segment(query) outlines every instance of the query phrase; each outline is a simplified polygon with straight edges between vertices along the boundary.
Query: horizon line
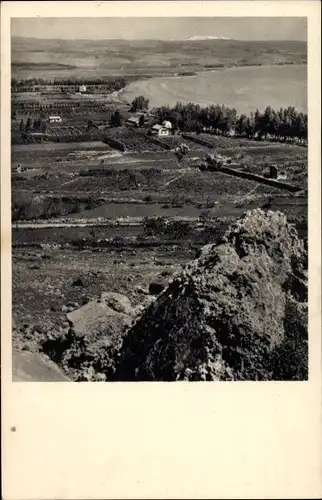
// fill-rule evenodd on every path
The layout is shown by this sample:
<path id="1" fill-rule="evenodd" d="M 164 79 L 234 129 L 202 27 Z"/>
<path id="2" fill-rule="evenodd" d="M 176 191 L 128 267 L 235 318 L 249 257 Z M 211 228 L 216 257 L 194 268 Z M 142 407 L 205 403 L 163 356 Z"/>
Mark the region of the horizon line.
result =
<path id="1" fill-rule="evenodd" d="M 16 38 L 20 39 L 24 39 L 44 41 L 64 41 L 68 42 L 81 41 L 90 41 L 94 42 L 105 41 L 139 41 L 147 41 L 174 42 L 181 42 L 188 41 L 193 42 L 197 41 L 201 42 L 205 41 L 222 42 L 231 42 L 231 41 L 252 43 L 261 42 L 269 43 L 276 42 L 292 42 L 303 43 L 307 44 L 307 40 L 285 39 L 271 39 L 273 40 L 254 39 L 250 40 L 233 38 L 220 38 L 222 37 L 214 38 L 206 38 L 207 36 L 211 37 L 213 35 L 205 35 L 205 38 L 188 38 L 176 39 L 170 38 L 166 39 L 154 38 L 100 38 L 96 39 L 92 38 L 45 38 L 30 36 L 11 35 L 11 39 Z"/>

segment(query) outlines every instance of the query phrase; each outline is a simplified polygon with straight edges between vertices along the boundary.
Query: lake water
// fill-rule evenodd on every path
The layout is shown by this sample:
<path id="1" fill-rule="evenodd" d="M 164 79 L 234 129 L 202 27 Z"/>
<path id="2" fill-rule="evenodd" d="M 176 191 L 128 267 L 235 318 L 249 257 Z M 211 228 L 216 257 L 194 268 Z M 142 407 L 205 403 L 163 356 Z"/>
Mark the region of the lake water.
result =
<path id="1" fill-rule="evenodd" d="M 167 77 L 158 77 L 131 83 L 126 88 L 123 95 L 129 102 L 139 95 L 143 95 L 150 100 L 150 105 L 156 107 L 168 104 L 173 107 L 178 101 L 185 103 L 192 102 L 204 106 L 212 104 L 224 104 L 230 107 L 235 107 L 239 113 L 248 113 L 257 109 L 262 110 L 269 104 L 274 110 L 281 107 L 294 106 L 298 111 L 307 112 L 307 65 L 287 65 L 279 66 L 242 67 L 221 69 L 209 72 L 202 72 L 195 76 Z"/>

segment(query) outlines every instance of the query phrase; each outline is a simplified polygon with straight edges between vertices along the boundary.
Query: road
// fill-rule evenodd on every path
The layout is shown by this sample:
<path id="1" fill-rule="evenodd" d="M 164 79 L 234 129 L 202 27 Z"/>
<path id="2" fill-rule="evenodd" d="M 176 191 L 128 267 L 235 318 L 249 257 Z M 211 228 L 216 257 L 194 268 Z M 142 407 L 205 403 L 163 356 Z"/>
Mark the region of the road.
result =
<path id="1" fill-rule="evenodd" d="M 102 221 L 98 220 L 92 220 L 88 221 L 82 220 L 76 220 L 72 222 L 65 222 L 61 221 L 53 222 L 37 222 L 39 223 L 31 222 L 21 222 L 12 224 L 12 228 L 17 230 L 32 229 L 64 228 L 87 227 L 100 227 L 104 226 L 107 227 L 134 226 L 138 226 L 142 224 L 144 217 L 126 217 L 128 218 L 123 218 L 106 220 Z M 170 220 L 193 222 L 198 222 L 200 217 L 191 217 L 173 216 Z"/>

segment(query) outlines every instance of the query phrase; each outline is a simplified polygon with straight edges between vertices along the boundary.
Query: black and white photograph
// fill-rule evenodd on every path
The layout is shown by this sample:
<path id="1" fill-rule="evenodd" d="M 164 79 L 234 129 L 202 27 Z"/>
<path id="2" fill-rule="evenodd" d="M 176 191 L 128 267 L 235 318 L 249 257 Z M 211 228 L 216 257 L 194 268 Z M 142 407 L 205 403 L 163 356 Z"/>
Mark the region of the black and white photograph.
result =
<path id="1" fill-rule="evenodd" d="M 307 381 L 309 376 L 308 343 L 308 173 L 307 18 L 299 17 L 170 17 L 130 17 L 62 17 L 58 17 L 16 17 L 11 19 L 11 213 L 12 257 L 12 381 L 57 382 L 162 382 Z"/>

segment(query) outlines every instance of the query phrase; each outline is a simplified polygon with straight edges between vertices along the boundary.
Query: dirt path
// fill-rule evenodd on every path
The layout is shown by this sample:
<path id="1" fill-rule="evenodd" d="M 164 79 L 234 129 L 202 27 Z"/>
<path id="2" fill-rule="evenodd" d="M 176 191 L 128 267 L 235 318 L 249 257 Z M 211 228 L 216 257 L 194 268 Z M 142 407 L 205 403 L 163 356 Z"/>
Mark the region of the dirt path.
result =
<path id="1" fill-rule="evenodd" d="M 77 177 L 75 178 L 74 178 L 61 184 L 60 185 L 59 189 L 63 186 L 70 184 L 76 181 L 77 179 L 78 181 L 78 177 Z"/>
<path id="2" fill-rule="evenodd" d="M 250 196 L 258 189 L 259 185 L 258 183 L 253 189 L 252 189 L 245 195 L 241 198 L 236 198 L 235 203 L 241 203 L 245 201 Z"/>
<path id="3" fill-rule="evenodd" d="M 177 176 L 174 178 L 168 181 L 164 184 L 164 187 L 167 187 L 168 186 L 177 180 L 183 177 L 188 173 L 191 172 L 191 169 L 185 169 L 185 170 L 181 175 Z"/>

